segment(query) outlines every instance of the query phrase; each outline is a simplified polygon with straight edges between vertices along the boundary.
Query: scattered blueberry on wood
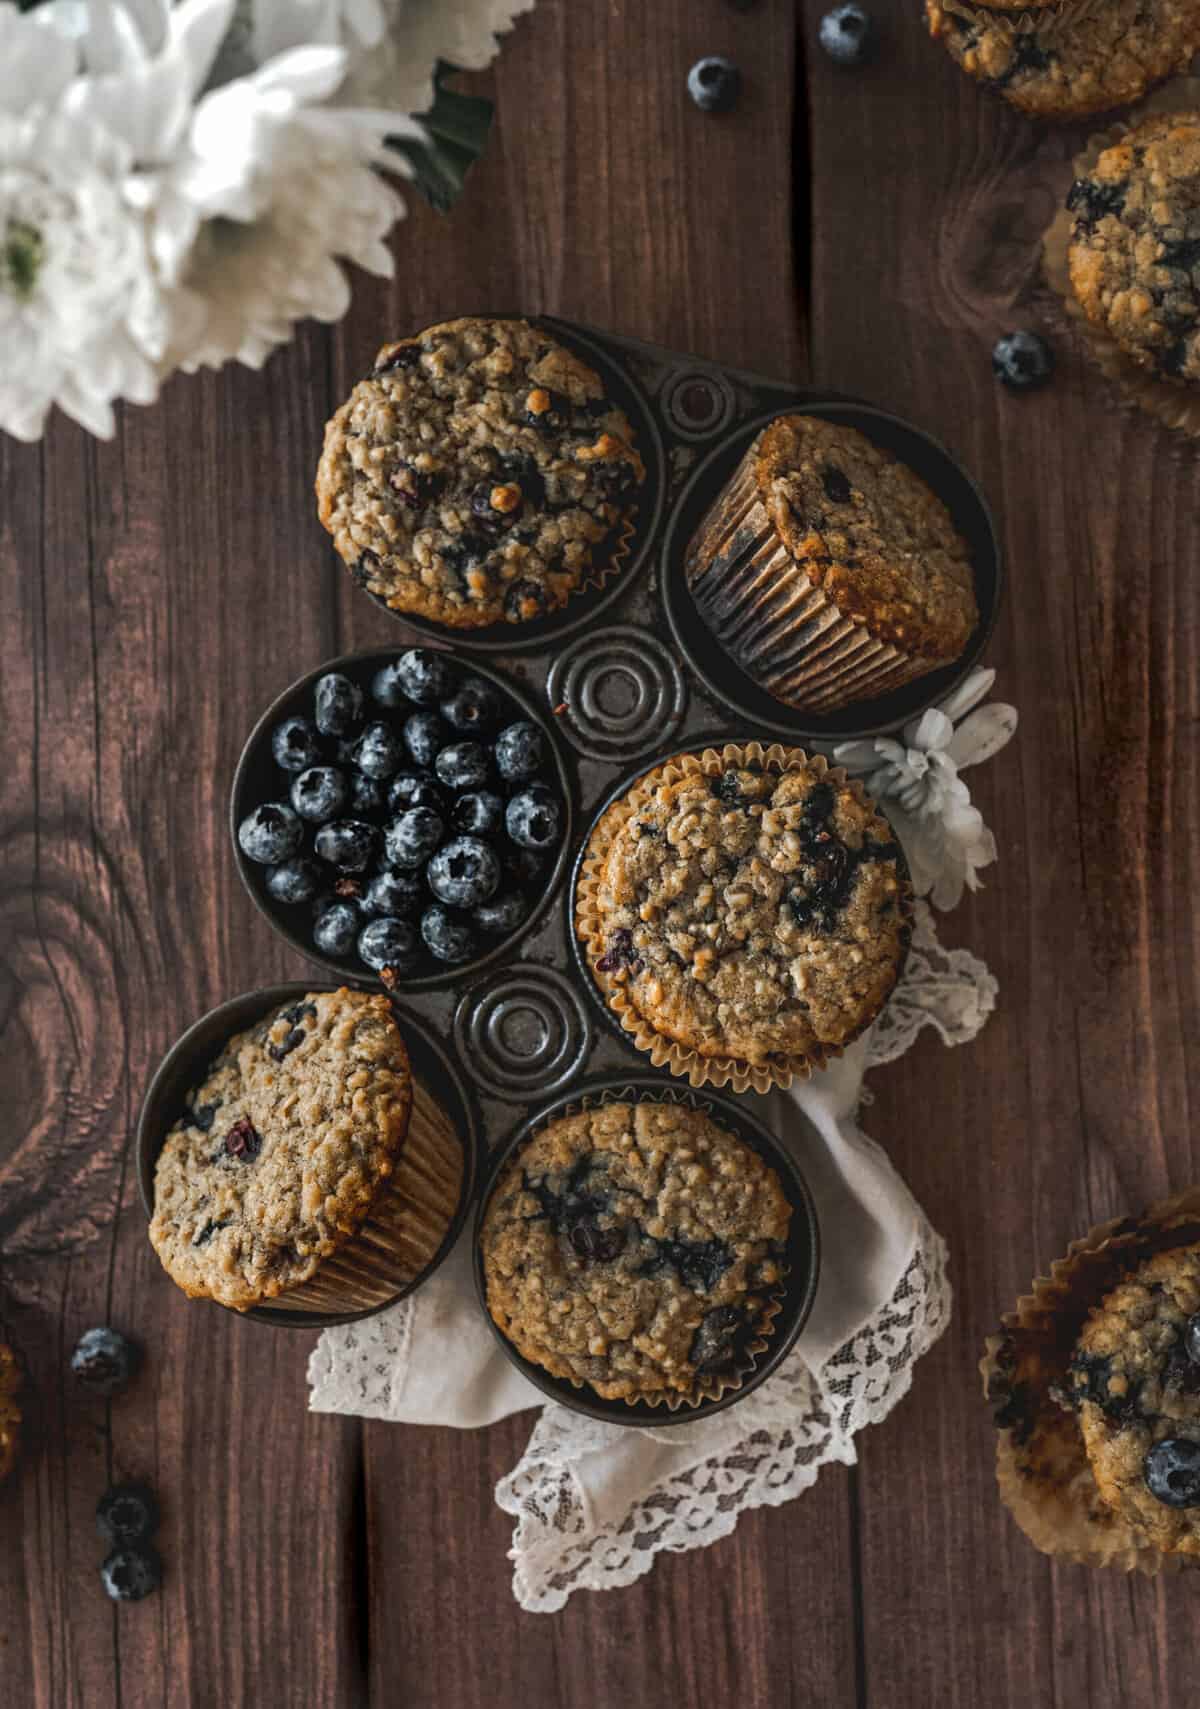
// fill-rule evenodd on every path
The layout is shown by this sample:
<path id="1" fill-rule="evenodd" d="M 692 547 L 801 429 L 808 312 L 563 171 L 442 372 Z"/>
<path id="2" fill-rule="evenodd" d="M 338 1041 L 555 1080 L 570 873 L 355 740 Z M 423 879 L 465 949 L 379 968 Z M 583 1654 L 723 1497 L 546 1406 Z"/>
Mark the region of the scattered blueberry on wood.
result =
<path id="1" fill-rule="evenodd" d="M 139 1601 L 159 1587 L 162 1579 L 162 1564 L 156 1549 L 149 1543 L 127 1545 L 116 1550 L 107 1557 L 101 1569 L 102 1583 L 107 1594 L 113 1601 Z"/>
<path id="2" fill-rule="evenodd" d="M 1033 390 L 1048 383 L 1054 372 L 1054 354 L 1049 345 L 1036 333 L 1026 330 L 1018 330 L 1001 336 L 994 347 L 992 355 L 993 372 L 1000 381 L 1012 390 Z"/>
<path id="3" fill-rule="evenodd" d="M 741 74 L 737 66 L 727 57 L 712 55 L 698 60 L 690 69 L 687 79 L 688 93 L 695 105 L 703 111 L 714 113 L 728 112 L 736 105 L 741 91 Z"/>
<path id="4" fill-rule="evenodd" d="M 138 1344 L 114 1329 L 105 1326 L 87 1330 L 75 1347 L 71 1360 L 72 1373 L 83 1387 L 96 1395 L 109 1397 L 124 1389 L 134 1377 L 141 1361 L 141 1350 Z"/>
<path id="5" fill-rule="evenodd" d="M 101 1536 L 115 1548 L 144 1541 L 152 1536 L 158 1527 L 159 1513 L 156 1498 L 147 1485 L 135 1481 L 110 1488 L 101 1498 L 96 1508 L 96 1523 Z"/>
<path id="6" fill-rule="evenodd" d="M 864 64 L 871 56 L 875 48 L 876 34 L 873 19 L 864 6 L 848 0 L 834 8 L 822 18 L 819 28 L 819 42 L 828 57 L 838 64 L 847 67 L 855 67 Z"/>

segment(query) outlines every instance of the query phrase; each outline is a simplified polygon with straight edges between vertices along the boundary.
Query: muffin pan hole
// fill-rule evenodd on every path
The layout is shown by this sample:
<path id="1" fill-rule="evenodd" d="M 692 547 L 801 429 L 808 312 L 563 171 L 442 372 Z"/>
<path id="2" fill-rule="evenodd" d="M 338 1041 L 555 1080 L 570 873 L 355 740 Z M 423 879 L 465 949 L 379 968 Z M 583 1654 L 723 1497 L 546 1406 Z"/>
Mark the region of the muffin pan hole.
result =
<path id="1" fill-rule="evenodd" d="M 726 383 L 713 376 L 698 372 L 684 372 L 670 381 L 663 395 L 663 406 L 674 432 L 691 442 L 707 439 L 724 429 L 734 413 L 734 396 Z"/>
<path id="2" fill-rule="evenodd" d="M 580 752 L 594 759 L 627 760 L 652 751 L 673 736 L 681 724 L 687 707 L 687 689 L 678 663 L 666 646 L 653 636 L 629 625 L 581 637 L 554 660 L 547 677 L 547 694 L 566 736 Z"/>
<path id="3" fill-rule="evenodd" d="M 578 1074 L 592 1049 L 592 1022 L 570 982 L 553 968 L 518 964 L 460 999 L 453 1030 L 458 1054 L 471 1063 L 474 1076 L 483 1089 L 504 1100 L 522 1100 L 529 1091 L 550 1092 L 558 1090 Z"/>

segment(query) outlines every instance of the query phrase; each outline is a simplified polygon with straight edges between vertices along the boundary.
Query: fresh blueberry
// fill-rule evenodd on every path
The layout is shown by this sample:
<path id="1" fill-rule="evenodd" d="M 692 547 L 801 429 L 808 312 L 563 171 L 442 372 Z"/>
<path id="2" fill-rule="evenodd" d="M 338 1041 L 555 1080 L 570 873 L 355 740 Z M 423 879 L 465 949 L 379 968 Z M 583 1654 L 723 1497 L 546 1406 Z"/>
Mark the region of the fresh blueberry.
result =
<path id="1" fill-rule="evenodd" d="M 529 911 L 529 905 L 525 897 L 516 892 L 508 892 L 480 905 L 473 909 L 471 918 L 480 929 L 491 934 L 508 934 L 522 924 Z"/>
<path id="2" fill-rule="evenodd" d="M 334 818 L 343 811 L 347 803 L 349 792 L 346 775 L 339 769 L 331 766 L 314 766 L 301 773 L 293 783 L 291 791 L 292 806 L 302 819 L 315 824 L 322 824 Z"/>
<path id="3" fill-rule="evenodd" d="M 140 1346 L 109 1326 L 89 1329 L 77 1343 L 71 1359 L 72 1374 L 85 1388 L 100 1396 L 111 1396 L 126 1386 L 135 1374 L 141 1359 Z"/>
<path id="4" fill-rule="evenodd" d="M 431 770 L 439 751 L 449 739 L 449 732 L 437 714 L 429 711 L 420 711 L 409 716 L 404 725 L 404 743 L 413 762 L 420 767 Z"/>
<path id="5" fill-rule="evenodd" d="M 285 720 L 274 729 L 271 740 L 273 756 L 277 765 L 290 772 L 298 772 L 318 762 L 320 754 L 317 732 L 312 722 L 305 717 L 295 716 Z"/>
<path id="6" fill-rule="evenodd" d="M 533 784 L 527 789 L 511 798 L 506 809 L 505 822 L 509 837 L 521 847 L 543 852 L 554 846 L 560 838 L 562 813 L 560 802 L 550 790 L 541 784 Z"/>
<path id="7" fill-rule="evenodd" d="M 315 863 L 307 857 L 300 855 L 269 869 L 265 882 L 267 891 L 273 899 L 285 905 L 297 905 L 311 900 L 317 894 L 321 881 L 321 874 Z"/>
<path id="8" fill-rule="evenodd" d="M 875 46 L 875 28 L 871 16 L 861 4 L 845 3 L 837 6 L 822 18 L 819 28 L 819 41 L 826 54 L 838 64 L 849 67 L 861 65 L 869 59 Z"/>
<path id="9" fill-rule="evenodd" d="M 364 717 L 364 697 L 361 689 L 346 676 L 331 671 L 318 680 L 315 690 L 315 707 L 316 725 L 321 734 L 328 736 L 348 736 L 358 729 Z"/>
<path id="10" fill-rule="evenodd" d="M 385 829 L 386 856 L 391 865 L 406 869 L 413 869 L 422 865 L 436 850 L 444 834 L 444 822 L 438 813 L 428 807 L 413 807 L 402 812 Z"/>
<path id="11" fill-rule="evenodd" d="M 526 719 L 507 726 L 497 737 L 494 746 L 496 764 L 501 777 L 510 782 L 523 781 L 535 776 L 543 764 L 545 753 L 544 737 L 537 725 Z"/>
<path id="12" fill-rule="evenodd" d="M 324 955 L 337 959 L 348 957 L 353 952 L 357 938 L 363 924 L 363 915 L 360 905 L 352 899 L 334 900 L 318 915 L 313 925 L 312 940 L 316 948 Z"/>
<path id="13" fill-rule="evenodd" d="M 1185 1346 L 1188 1356 L 1193 1362 L 1200 1364 L 1200 1313 L 1196 1313 L 1188 1321 L 1185 1331 Z"/>
<path id="14" fill-rule="evenodd" d="M 369 725 L 363 733 L 355 753 L 355 764 L 361 772 L 376 780 L 385 780 L 395 774 L 406 761 L 405 745 L 388 724 L 379 721 Z"/>
<path id="15" fill-rule="evenodd" d="M 397 918 L 387 916 L 371 920 L 363 929 L 358 938 L 357 945 L 359 957 L 366 965 L 377 971 L 387 967 L 399 972 L 412 967 L 419 957 L 420 939 L 416 930 L 410 923 Z"/>
<path id="16" fill-rule="evenodd" d="M 315 852 L 319 858 L 343 872 L 361 872 L 367 867 L 376 851 L 379 833 L 376 828 L 365 822 L 354 820 L 338 820 L 320 827 L 314 841 Z"/>
<path id="17" fill-rule="evenodd" d="M 421 706 L 434 706 L 453 692 L 456 674 L 446 657 L 438 652 L 420 648 L 407 650 L 393 665 L 385 667 L 376 677 L 376 697 L 383 704 L 394 704 L 382 699 L 377 689 L 386 675 L 385 692 L 393 685 L 410 701 Z"/>
<path id="18" fill-rule="evenodd" d="M 382 787 L 377 781 L 356 770 L 350 774 L 348 807 L 353 816 L 359 817 L 380 812 L 384 806 L 385 799 Z"/>
<path id="19" fill-rule="evenodd" d="M 427 865 L 427 881 L 432 892 L 441 901 L 451 906 L 465 909 L 475 907 L 488 901 L 500 886 L 501 868 L 497 855 L 487 843 L 476 837 L 464 836 L 452 840 L 434 854 Z"/>
<path id="20" fill-rule="evenodd" d="M 1018 330 L 1000 337 L 993 350 L 992 363 L 994 375 L 1012 390 L 1035 390 L 1048 383 L 1054 372 L 1055 361 L 1052 349 L 1038 334 L 1024 330 Z"/>
<path id="21" fill-rule="evenodd" d="M 436 903 L 425 911 L 420 922 L 421 935 L 430 952 L 439 960 L 449 963 L 458 963 L 468 960 L 475 953 L 476 941 L 470 926 L 440 904 Z"/>
<path id="22" fill-rule="evenodd" d="M 471 791 L 460 796 L 454 804 L 453 813 L 454 824 L 461 832 L 477 835 L 485 834 L 495 829 L 502 821 L 505 803 L 502 797 L 489 791 Z"/>
<path id="23" fill-rule="evenodd" d="M 413 872 L 384 869 L 371 881 L 362 900 L 365 911 L 374 916 L 408 917 L 416 913 L 424 901 L 426 892 L 422 879 Z"/>
<path id="24" fill-rule="evenodd" d="M 111 1487 L 101 1498 L 96 1509 L 97 1530 L 114 1547 L 144 1541 L 153 1535 L 159 1523 L 158 1506 L 153 1493 L 145 1484 L 133 1482 Z"/>
<path id="25" fill-rule="evenodd" d="M 1200 1443 L 1183 1438 L 1166 1438 L 1154 1444 L 1147 1453 L 1144 1463 L 1145 1482 L 1151 1494 L 1164 1505 L 1175 1508 L 1188 1508 L 1200 1505 Z"/>
<path id="26" fill-rule="evenodd" d="M 393 812 L 400 812 L 409 807 L 418 806 L 430 807 L 445 819 L 450 813 L 450 798 L 445 790 L 430 776 L 409 771 L 405 771 L 398 774 L 390 783 L 387 799 L 388 808 Z"/>
<path id="27" fill-rule="evenodd" d="M 487 752 L 480 743 L 469 741 L 450 744 L 438 753 L 435 763 L 435 771 L 440 781 L 454 792 L 477 790 L 489 780 L 490 767 Z"/>
<path id="28" fill-rule="evenodd" d="M 504 712 L 504 702 L 498 690 L 484 679 L 469 676 L 463 679 L 456 693 L 441 702 L 442 716 L 453 729 L 463 734 L 472 734 L 489 729 L 498 723 Z"/>
<path id="29" fill-rule="evenodd" d="M 301 821 L 288 805 L 276 802 L 260 805 L 244 818 L 238 829 L 239 846 L 247 858 L 259 864 L 273 865 L 286 860 L 300 848 L 303 832 Z"/>
<path id="30" fill-rule="evenodd" d="M 702 110 L 708 112 L 726 112 L 736 105 L 741 89 L 741 73 L 733 62 L 721 56 L 707 56 L 697 61 L 688 72 L 687 88 L 692 101 Z"/>
<path id="31" fill-rule="evenodd" d="M 139 1601 L 159 1587 L 162 1577 L 161 1560 L 153 1546 L 146 1542 L 120 1548 L 109 1555 L 101 1568 L 102 1583 L 108 1596 L 115 1601 Z"/>

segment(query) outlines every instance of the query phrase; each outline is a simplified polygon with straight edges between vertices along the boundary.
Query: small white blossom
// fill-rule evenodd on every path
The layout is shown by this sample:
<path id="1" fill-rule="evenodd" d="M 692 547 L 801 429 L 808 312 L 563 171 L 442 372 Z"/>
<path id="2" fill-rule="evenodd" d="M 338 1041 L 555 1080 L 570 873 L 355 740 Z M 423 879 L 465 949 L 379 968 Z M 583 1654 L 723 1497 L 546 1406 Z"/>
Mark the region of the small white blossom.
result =
<path id="1" fill-rule="evenodd" d="M 977 670 L 939 707 L 929 709 L 903 729 L 900 738 L 878 738 L 841 744 L 833 749 L 834 762 L 862 779 L 869 794 L 880 804 L 895 829 L 910 866 L 914 888 L 943 910 L 956 906 L 965 888 L 980 888 L 979 871 L 996 859 L 996 844 L 958 773 L 998 752 L 1014 734 L 1018 719 L 1016 709 L 1003 703 L 980 706 L 995 681 L 995 671 Z"/>

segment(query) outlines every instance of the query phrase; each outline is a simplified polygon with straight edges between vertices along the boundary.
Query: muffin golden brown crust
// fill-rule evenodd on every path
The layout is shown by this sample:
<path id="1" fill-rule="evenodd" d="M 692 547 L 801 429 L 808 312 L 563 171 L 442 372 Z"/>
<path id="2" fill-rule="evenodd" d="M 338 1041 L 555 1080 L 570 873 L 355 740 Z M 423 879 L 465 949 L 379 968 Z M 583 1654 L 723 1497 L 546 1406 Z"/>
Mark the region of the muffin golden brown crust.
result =
<path id="1" fill-rule="evenodd" d="M 755 475 L 762 500 L 776 528 L 813 583 L 831 597 L 843 615 L 863 624 L 872 635 L 930 663 L 949 663 L 961 654 L 978 620 L 969 550 L 955 529 L 945 506 L 912 471 L 854 429 L 806 415 L 777 418 L 760 436 Z"/>
<path id="2" fill-rule="evenodd" d="M 756 1153 L 700 1112 L 672 1104 L 615 1102 L 560 1118 L 530 1140 L 505 1168 L 490 1199 L 481 1234 L 489 1313 L 524 1358 L 578 1387 L 587 1382 L 602 1398 L 637 1401 L 677 1394 L 697 1397 L 735 1381 L 749 1366 L 749 1350 L 767 1332 L 781 1297 L 784 1249 L 791 1211 L 776 1174 Z"/>
<path id="3" fill-rule="evenodd" d="M 524 321 L 465 318 L 381 348 L 372 374 L 361 382 L 328 424 L 316 484 L 320 518 L 358 583 L 394 609 L 463 629 L 534 619 L 560 608 L 582 583 L 611 566 L 628 526 L 644 474 L 629 422 L 590 367 L 544 332 Z"/>
<path id="4" fill-rule="evenodd" d="M 22 1382 L 21 1371 L 16 1355 L 10 1346 L 0 1342 L 0 1483 L 13 1471 L 17 1459 L 22 1415 L 17 1398 Z"/>
<path id="5" fill-rule="evenodd" d="M 689 756 L 655 769 L 609 809 L 598 822 L 586 851 L 576 923 L 600 989 L 634 1010 L 648 1030 L 704 1057 L 800 1065 L 836 1054 L 877 1016 L 898 977 L 908 939 L 908 887 L 894 835 L 856 786 L 793 749 L 786 770 L 722 762 L 718 769 L 679 769 Z"/>
<path id="6" fill-rule="evenodd" d="M 150 1237 L 167 1271 L 184 1292 L 245 1310 L 303 1283 L 361 1227 L 382 1184 L 393 1172 L 408 1129 L 413 1092 L 407 1051 L 386 997 L 346 990 L 307 994 L 231 1040 L 189 1100 L 187 1111 L 167 1137 L 157 1163 Z"/>
<path id="7" fill-rule="evenodd" d="M 1110 335 L 1135 362 L 1168 380 L 1200 381 L 1200 140 L 1200 115 L 1180 115 L 1153 117 L 1103 152 L 1092 171 L 1074 183 L 1067 204 L 1076 217 L 1068 259 L 1072 289 L 1088 320 Z"/>

